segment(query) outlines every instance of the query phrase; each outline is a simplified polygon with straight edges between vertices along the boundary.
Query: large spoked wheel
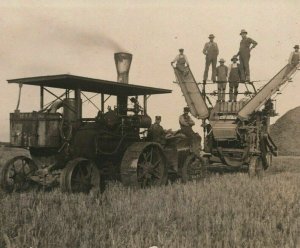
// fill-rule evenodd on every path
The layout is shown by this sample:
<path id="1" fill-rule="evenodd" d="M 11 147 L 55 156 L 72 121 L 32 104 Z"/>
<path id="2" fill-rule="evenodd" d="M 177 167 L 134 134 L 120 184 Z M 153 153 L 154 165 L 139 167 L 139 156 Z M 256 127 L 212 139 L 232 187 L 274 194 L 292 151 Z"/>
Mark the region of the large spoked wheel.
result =
<path id="1" fill-rule="evenodd" d="M 165 158 L 161 150 L 156 146 L 149 146 L 144 149 L 140 155 L 138 160 L 137 175 L 137 180 L 140 186 L 143 188 L 151 186 L 162 185 L 166 184 L 167 177 L 166 174 L 166 163 Z"/>
<path id="2" fill-rule="evenodd" d="M 96 191 L 101 190 L 100 185 L 101 187 L 100 180 L 100 172 L 94 163 L 87 159 L 81 158 L 76 158 L 76 159 L 69 161 L 66 166 L 63 170 L 61 174 L 60 181 L 60 187 L 63 192 L 74 193 L 89 193 L 92 189 L 92 191 Z"/>
<path id="3" fill-rule="evenodd" d="M 181 178 L 183 183 L 185 183 L 189 181 L 195 181 L 205 177 L 207 173 L 207 171 L 205 167 L 203 165 L 204 162 L 199 159 L 199 158 L 192 154 L 186 158 L 186 159 L 181 169 Z"/>
<path id="4" fill-rule="evenodd" d="M 126 186 L 138 186 L 144 188 L 154 186 L 165 185 L 167 182 L 167 165 L 165 156 L 162 149 L 160 145 L 155 143 L 149 142 L 136 142 L 129 147 L 126 151 L 123 157 L 121 167 L 121 177 L 122 183 Z"/>
<path id="5" fill-rule="evenodd" d="M 33 160 L 25 156 L 18 156 L 13 158 L 6 162 L 2 169 L 0 177 L 1 184 L 1 188 L 5 191 L 10 193 L 11 192 L 20 192 L 28 190 L 35 183 L 31 180 L 31 176 L 33 176 L 38 168 L 37 169 L 37 165 L 33 162 Z"/>
<path id="6" fill-rule="evenodd" d="M 262 158 L 259 156 L 252 156 L 249 163 L 249 167 L 248 171 L 249 177 L 253 178 L 253 177 L 257 176 L 258 177 L 262 177 L 264 173 L 264 170 Z"/>

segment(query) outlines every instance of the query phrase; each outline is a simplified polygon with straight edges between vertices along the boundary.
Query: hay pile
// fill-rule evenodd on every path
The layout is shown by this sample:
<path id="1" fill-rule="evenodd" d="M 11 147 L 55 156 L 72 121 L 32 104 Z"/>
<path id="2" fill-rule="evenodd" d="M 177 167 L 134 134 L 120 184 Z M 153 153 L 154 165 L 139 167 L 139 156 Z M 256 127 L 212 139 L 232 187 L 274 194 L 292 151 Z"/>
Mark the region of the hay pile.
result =
<path id="1" fill-rule="evenodd" d="M 281 117 L 271 126 L 270 133 L 273 140 L 278 147 L 279 155 L 285 155 L 300 156 L 300 107 L 296 107 L 285 114 Z"/>

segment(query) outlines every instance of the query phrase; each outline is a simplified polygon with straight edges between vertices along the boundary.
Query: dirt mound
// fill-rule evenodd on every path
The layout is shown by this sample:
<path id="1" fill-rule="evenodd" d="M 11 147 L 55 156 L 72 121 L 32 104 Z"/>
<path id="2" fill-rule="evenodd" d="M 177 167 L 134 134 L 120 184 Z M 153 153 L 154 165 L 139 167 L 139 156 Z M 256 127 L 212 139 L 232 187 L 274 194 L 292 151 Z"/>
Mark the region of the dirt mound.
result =
<path id="1" fill-rule="evenodd" d="M 281 117 L 272 125 L 270 130 L 271 136 L 273 140 L 278 147 L 279 155 L 285 155 L 300 156 L 300 106 L 289 111 Z"/>

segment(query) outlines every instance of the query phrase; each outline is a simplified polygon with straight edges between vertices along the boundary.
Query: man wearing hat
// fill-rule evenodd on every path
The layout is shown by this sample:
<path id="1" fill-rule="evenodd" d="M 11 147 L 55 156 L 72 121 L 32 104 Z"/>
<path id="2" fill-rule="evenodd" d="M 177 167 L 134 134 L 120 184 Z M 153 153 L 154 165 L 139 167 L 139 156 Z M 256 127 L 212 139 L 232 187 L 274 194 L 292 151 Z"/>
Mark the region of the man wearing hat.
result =
<path id="1" fill-rule="evenodd" d="M 152 124 L 148 130 L 148 133 L 147 138 L 152 141 L 155 142 L 159 143 L 163 145 L 165 145 L 166 142 L 165 137 L 165 132 L 162 126 L 160 125 L 161 121 L 161 116 L 155 116 L 155 120 L 154 124 Z"/>
<path id="2" fill-rule="evenodd" d="M 250 81 L 250 69 L 249 64 L 250 56 L 250 52 L 253 48 L 257 46 L 257 42 L 247 36 L 247 31 L 243 29 L 242 29 L 240 33 L 240 34 L 242 37 L 240 44 L 239 52 L 238 53 L 242 69 L 244 73 L 242 76 L 241 80 L 244 81 Z"/>
<path id="3" fill-rule="evenodd" d="M 225 64 L 224 66 L 225 61 L 222 57 L 219 62 L 220 64 L 216 69 L 216 73 L 218 88 L 218 102 L 225 102 L 225 93 L 227 81 L 228 72 L 228 68 Z"/>
<path id="4" fill-rule="evenodd" d="M 181 133 L 182 133 L 188 138 L 188 142 L 193 152 L 198 156 L 201 150 L 201 136 L 197 133 L 194 132 L 192 128 L 195 124 L 195 123 L 191 118 L 189 115 L 190 109 L 187 107 L 184 108 L 184 112 L 179 118 L 179 122 L 181 129 Z"/>
<path id="5" fill-rule="evenodd" d="M 299 45 L 295 45 L 294 48 L 295 50 L 290 54 L 289 61 L 288 61 L 291 66 L 293 66 L 293 67 L 298 65 L 300 61 Z"/>
<path id="6" fill-rule="evenodd" d="M 208 76 L 208 75 L 210 64 L 212 64 L 212 74 L 211 79 L 214 83 L 216 80 L 216 69 L 217 59 L 219 52 L 218 46 L 216 42 L 214 42 L 214 40 L 215 36 L 212 34 L 210 34 L 208 38 L 209 38 L 209 42 L 206 43 L 203 50 L 203 54 L 206 55 L 205 71 L 204 72 L 203 79 L 203 83 L 206 83 Z"/>
<path id="7" fill-rule="evenodd" d="M 195 125 L 195 123 L 191 118 L 189 115 L 189 111 L 190 111 L 188 107 L 184 107 L 184 112 L 179 118 L 179 122 L 181 130 L 182 133 L 185 134 L 191 141 L 193 138 L 195 133 L 194 132 L 191 127 Z"/>
<path id="8" fill-rule="evenodd" d="M 238 59 L 237 55 L 233 56 L 231 60 L 233 63 L 229 66 L 228 71 L 228 75 L 229 89 L 229 102 L 233 102 L 232 101 L 236 102 L 237 100 L 238 90 L 239 82 L 241 82 L 241 77 L 243 74 L 242 67 L 237 63 Z"/>
<path id="9" fill-rule="evenodd" d="M 181 72 L 184 74 L 186 74 L 187 73 L 186 66 L 188 67 L 189 65 L 186 55 L 184 54 L 184 50 L 185 49 L 181 48 L 179 49 L 179 53 L 171 63 L 171 67 L 176 61 L 176 68 Z"/>

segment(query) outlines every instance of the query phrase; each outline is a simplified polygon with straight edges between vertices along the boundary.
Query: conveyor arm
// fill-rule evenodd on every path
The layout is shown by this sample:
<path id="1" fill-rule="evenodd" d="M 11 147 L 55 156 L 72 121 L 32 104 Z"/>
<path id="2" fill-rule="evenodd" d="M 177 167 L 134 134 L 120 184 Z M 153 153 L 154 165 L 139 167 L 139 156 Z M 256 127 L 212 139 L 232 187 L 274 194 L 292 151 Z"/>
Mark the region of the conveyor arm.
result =
<path id="1" fill-rule="evenodd" d="M 270 99 L 273 94 L 285 83 L 290 79 L 292 75 L 296 72 L 299 65 L 295 66 L 288 64 L 283 68 L 264 86 L 250 101 L 238 112 L 238 118 L 241 120 L 247 120 L 253 112 L 257 111 L 261 106 L 265 104 L 268 99 Z"/>
<path id="2" fill-rule="evenodd" d="M 190 109 L 191 114 L 196 118 L 200 119 L 204 119 L 208 118 L 209 114 L 209 112 L 206 104 L 203 98 L 199 88 L 191 71 L 188 66 L 186 67 L 184 72 L 179 71 L 177 68 L 174 68 L 175 76 L 185 98 L 186 102 Z"/>

